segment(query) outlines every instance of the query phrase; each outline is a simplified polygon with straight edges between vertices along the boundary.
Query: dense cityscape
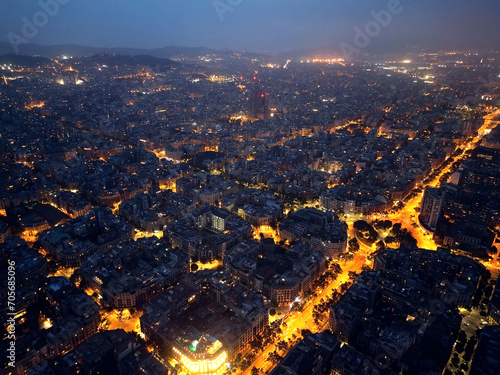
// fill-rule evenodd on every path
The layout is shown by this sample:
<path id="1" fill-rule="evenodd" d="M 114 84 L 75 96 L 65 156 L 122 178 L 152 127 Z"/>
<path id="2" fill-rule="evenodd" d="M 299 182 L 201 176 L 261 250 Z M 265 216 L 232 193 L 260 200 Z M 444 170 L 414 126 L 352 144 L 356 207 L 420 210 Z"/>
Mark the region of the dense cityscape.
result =
<path id="1" fill-rule="evenodd" d="M 276 54 L 200 48 L 171 48 L 168 57 L 104 52 L 78 55 L 0 54 L 0 229 L 2 346 L 2 373 L 21 375 L 112 374 L 183 375 L 463 375 L 492 375 L 500 372 L 500 258 L 500 53 L 490 49 L 424 49 L 376 54 L 363 51 L 354 57 L 331 53 Z"/>
<path id="2" fill-rule="evenodd" d="M 16 374 L 122 373 L 173 373 L 312 374 L 409 373 L 486 373 L 498 363 L 487 352 L 499 343 L 500 294 L 494 290 L 499 267 L 496 245 L 500 227 L 500 164 L 499 55 L 468 52 L 447 52 L 394 56 L 392 60 L 347 62 L 340 59 L 282 60 L 235 53 L 161 59 L 101 54 L 86 58 L 51 59 L 9 55 L 2 56 L 1 116 L 2 130 L 1 229 L 2 259 L 16 263 Z M 7 281 L 1 294 L 7 303 Z"/>

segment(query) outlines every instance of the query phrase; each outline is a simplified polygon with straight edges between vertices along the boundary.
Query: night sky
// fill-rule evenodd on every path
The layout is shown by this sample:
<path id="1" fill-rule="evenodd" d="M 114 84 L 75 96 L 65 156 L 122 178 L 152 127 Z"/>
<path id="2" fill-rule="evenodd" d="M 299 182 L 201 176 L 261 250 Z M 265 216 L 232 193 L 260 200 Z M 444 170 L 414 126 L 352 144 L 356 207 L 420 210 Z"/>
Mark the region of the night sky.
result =
<path id="1" fill-rule="evenodd" d="M 40 27 L 36 35 L 28 38 L 30 42 L 43 45 L 71 43 L 97 47 L 127 47 L 154 48 L 172 45 L 194 47 L 203 46 L 211 48 L 256 51 L 279 51 L 324 46 L 338 46 L 342 42 L 352 44 L 355 36 L 354 27 L 364 28 L 373 18 L 370 12 L 385 9 L 392 0 L 118 0 L 58 0 L 65 3 L 44 27 Z M 395 50 L 409 46 L 440 48 L 500 48 L 500 0 L 400 0 L 402 11 L 394 16 L 386 27 L 370 41 L 369 50 Z M 23 16 L 32 21 L 34 15 L 41 10 L 38 1 L 2 0 L 1 4 L 0 41 L 9 41 L 8 32 L 22 36 Z M 216 4 L 220 7 L 217 13 Z"/>

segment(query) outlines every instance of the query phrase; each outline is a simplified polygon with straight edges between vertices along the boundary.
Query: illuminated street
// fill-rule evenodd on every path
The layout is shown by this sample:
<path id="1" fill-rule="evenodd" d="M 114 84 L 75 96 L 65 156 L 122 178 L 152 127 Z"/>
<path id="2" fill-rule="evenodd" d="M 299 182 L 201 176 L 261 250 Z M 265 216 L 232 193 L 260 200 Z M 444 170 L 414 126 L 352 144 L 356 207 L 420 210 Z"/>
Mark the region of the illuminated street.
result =
<path id="1" fill-rule="evenodd" d="M 64 277 L 68 279 L 72 276 L 76 269 L 77 268 L 64 268 L 62 267 L 60 268 L 53 274 L 49 276 L 53 277 Z"/>
<path id="2" fill-rule="evenodd" d="M 280 239 L 278 231 L 269 226 L 265 225 L 267 226 L 253 227 L 253 239 L 260 242 L 261 234 L 266 238 L 273 238 L 274 242 L 276 243 L 280 242 L 281 239 Z"/>
<path id="3" fill-rule="evenodd" d="M 195 264 L 197 267 L 197 271 L 200 270 L 204 270 L 208 269 L 210 270 L 214 270 L 223 265 L 222 262 L 221 262 L 217 260 L 213 260 L 213 261 L 204 263 L 200 261 L 191 264 Z"/>
<path id="4" fill-rule="evenodd" d="M 122 329 L 128 332 L 134 332 L 140 335 L 140 321 L 139 319 L 142 314 L 142 311 L 138 311 L 131 314 L 129 310 L 125 309 L 126 310 L 113 310 L 110 312 L 103 312 L 101 315 L 101 323 L 100 328 L 103 330 L 109 330 Z"/>
<path id="5" fill-rule="evenodd" d="M 134 237 L 135 239 L 144 238 L 148 238 L 155 237 L 161 239 L 163 236 L 163 232 L 161 231 L 156 231 L 152 232 L 146 231 L 142 231 L 137 229 L 136 228 Z"/>
<path id="6" fill-rule="evenodd" d="M 286 323 L 286 329 L 282 327 L 283 333 L 276 338 L 276 342 L 283 340 L 293 339 L 292 335 L 300 336 L 301 329 L 309 329 L 312 333 L 320 332 L 327 328 L 328 319 L 325 319 L 319 326 L 315 324 L 312 316 L 313 310 L 315 305 L 319 304 L 321 299 L 325 300 L 328 299 L 334 290 L 338 290 L 339 286 L 349 280 L 348 273 L 351 271 L 359 273 L 367 261 L 366 256 L 360 255 L 355 255 L 353 260 L 346 262 L 340 261 L 339 264 L 342 268 L 342 272 L 335 281 L 329 284 L 323 291 L 306 302 L 302 312 L 294 311 L 284 318 L 282 322 Z M 247 370 L 241 374 L 249 375 L 251 367 L 255 367 L 261 370 L 263 374 L 268 373 L 274 366 L 266 359 L 276 348 L 275 344 L 270 344 L 263 352 L 259 353 L 257 357 Z"/>

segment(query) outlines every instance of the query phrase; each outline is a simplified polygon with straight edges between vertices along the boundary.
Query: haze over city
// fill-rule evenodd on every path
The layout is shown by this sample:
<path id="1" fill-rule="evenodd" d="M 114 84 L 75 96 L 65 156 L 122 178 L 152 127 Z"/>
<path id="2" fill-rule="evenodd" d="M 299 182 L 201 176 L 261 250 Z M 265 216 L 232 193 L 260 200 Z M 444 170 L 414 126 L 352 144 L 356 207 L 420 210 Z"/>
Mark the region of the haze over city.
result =
<path id="1" fill-rule="evenodd" d="M 500 30 L 500 2 L 493 0 L 470 1 L 466 0 L 373 1 L 369 0 L 274 0 L 218 0 L 214 1 L 200 0 L 149 0 L 138 2 L 131 0 L 123 0 L 118 4 L 113 1 L 88 0 L 88 1 L 62 1 L 60 13 L 55 17 L 30 41 L 41 45 L 70 44 L 98 47 L 127 47 L 151 49 L 172 45 L 260 52 L 264 51 L 281 52 L 288 50 L 327 46 L 338 47 L 340 43 L 352 41 L 355 27 L 363 28 L 372 18 L 371 12 L 385 9 L 391 4 L 402 11 L 397 13 L 370 47 L 372 51 L 395 51 L 411 46 L 422 48 L 498 48 L 500 44 L 498 37 Z M 2 5 L 4 15 L 0 27 L 1 40 L 8 41 L 7 34 L 11 32 L 20 34 L 23 16 L 29 19 L 38 9 L 37 2 L 16 2 L 6 1 Z"/>

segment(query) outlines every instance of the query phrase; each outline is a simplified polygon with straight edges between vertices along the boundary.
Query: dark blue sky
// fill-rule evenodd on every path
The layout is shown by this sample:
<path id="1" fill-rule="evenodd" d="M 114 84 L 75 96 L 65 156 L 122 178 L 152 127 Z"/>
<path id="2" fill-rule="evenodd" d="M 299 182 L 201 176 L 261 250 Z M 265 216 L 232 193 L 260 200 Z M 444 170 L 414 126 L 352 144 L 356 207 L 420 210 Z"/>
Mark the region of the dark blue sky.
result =
<path id="1" fill-rule="evenodd" d="M 364 27 L 372 18 L 370 11 L 386 9 L 389 2 L 396 0 L 59 0 L 68 4 L 60 6 L 59 12 L 49 19 L 46 26 L 40 27 L 36 35 L 28 38 L 30 42 L 41 44 L 62 44 L 71 43 L 100 47 L 130 47 L 153 48 L 170 45 L 193 46 L 259 51 L 272 50 L 277 51 L 329 45 L 336 46 L 343 42 L 352 44 L 355 35 L 354 27 Z M 403 9 L 401 13 L 393 16 L 391 22 L 374 38 L 369 48 L 373 49 L 390 47 L 394 49 L 408 45 L 436 47 L 491 47 L 500 49 L 500 0 L 400 0 Z M 22 36 L 23 17 L 32 20 L 34 15 L 41 10 L 37 0 L 0 0 L 2 11 L 0 18 L 0 40 L 8 41 L 8 32 Z M 237 4 L 220 17 L 213 4 Z"/>

